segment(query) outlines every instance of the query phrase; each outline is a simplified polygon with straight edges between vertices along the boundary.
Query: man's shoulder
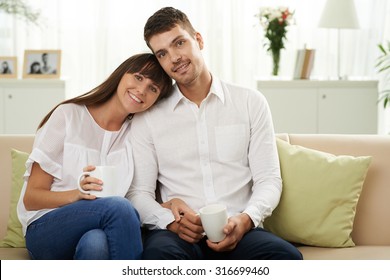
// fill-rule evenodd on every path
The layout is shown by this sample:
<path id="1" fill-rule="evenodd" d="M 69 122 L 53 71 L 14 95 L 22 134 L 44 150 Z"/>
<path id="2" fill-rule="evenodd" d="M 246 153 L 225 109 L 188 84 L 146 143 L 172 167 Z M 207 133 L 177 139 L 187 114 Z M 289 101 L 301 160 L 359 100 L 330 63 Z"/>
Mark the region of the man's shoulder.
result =
<path id="1" fill-rule="evenodd" d="M 134 116 L 132 122 L 140 122 L 140 119 L 145 120 L 158 119 L 164 119 L 164 115 L 165 117 L 169 111 L 171 111 L 172 105 L 171 107 L 172 101 L 170 100 L 171 96 L 169 97 L 161 100 L 150 108 L 145 111 L 134 114 Z"/>
<path id="2" fill-rule="evenodd" d="M 172 95 L 168 97 L 161 100 L 160 100 L 150 108 L 144 112 L 142 113 L 150 115 L 159 114 L 159 113 L 168 111 L 172 106 Z"/>
<path id="3" fill-rule="evenodd" d="M 255 98 L 253 99 L 263 99 L 264 97 L 261 93 L 261 92 L 254 88 L 249 87 L 234 83 L 220 80 L 220 81 L 222 88 L 234 98 L 234 97 L 241 98 L 246 95 L 249 99 Z"/>

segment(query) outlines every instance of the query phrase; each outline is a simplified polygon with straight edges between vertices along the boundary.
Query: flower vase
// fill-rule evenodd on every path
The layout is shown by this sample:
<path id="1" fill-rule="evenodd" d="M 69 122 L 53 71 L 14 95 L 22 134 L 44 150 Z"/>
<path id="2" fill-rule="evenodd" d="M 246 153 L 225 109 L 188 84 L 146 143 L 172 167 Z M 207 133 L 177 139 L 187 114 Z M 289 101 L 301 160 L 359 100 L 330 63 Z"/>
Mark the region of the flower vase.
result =
<path id="1" fill-rule="evenodd" d="M 272 51 L 272 58 L 273 64 L 272 75 L 277 76 L 279 71 L 280 55 L 280 49 L 277 49 Z"/>

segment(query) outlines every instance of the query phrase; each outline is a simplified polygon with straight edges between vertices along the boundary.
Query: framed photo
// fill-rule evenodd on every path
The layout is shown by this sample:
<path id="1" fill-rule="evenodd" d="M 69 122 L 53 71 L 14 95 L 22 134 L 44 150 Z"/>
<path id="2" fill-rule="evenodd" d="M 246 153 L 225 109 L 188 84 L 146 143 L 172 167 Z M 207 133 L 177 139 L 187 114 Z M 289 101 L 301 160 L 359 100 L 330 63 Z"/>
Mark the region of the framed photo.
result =
<path id="1" fill-rule="evenodd" d="M 60 78 L 61 62 L 61 50 L 25 50 L 24 56 L 23 73 L 23 78 Z"/>
<path id="2" fill-rule="evenodd" d="M 0 78 L 17 78 L 17 57 L 11 56 L 0 56 Z"/>

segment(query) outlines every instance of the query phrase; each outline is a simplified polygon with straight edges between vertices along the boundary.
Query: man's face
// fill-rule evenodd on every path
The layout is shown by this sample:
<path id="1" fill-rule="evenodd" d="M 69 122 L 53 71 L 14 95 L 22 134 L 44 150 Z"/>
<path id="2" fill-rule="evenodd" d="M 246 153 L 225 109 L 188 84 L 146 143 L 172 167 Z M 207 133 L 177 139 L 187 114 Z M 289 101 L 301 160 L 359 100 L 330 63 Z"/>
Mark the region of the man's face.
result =
<path id="1" fill-rule="evenodd" d="M 200 75 L 204 68 L 204 61 L 201 52 L 203 48 L 203 39 L 199 33 L 192 35 L 190 34 L 184 29 L 177 24 L 174 28 L 169 31 L 152 36 L 149 42 L 149 44 L 159 61 L 161 65 L 168 75 L 176 81 L 180 85 L 189 85 L 195 81 Z"/>

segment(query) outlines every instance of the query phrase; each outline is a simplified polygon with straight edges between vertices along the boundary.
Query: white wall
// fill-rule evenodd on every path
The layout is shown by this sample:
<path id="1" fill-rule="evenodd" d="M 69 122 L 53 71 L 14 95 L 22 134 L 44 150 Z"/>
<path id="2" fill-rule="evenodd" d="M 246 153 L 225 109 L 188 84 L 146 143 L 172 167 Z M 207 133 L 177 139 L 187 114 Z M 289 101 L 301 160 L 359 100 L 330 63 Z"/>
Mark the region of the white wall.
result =
<path id="1" fill-rule="evenodd" d="M 101 82 L 127 57 L 137 52 L 148 51 L 143 39 L 143 26 L 149 16 L 158 9 L 164 6 L 172 6 L 180 9 L 188 15 L 196 29 L 202 34 L 205 40 L 204 55 L 211 71 L 222 78 L 233 82 L 252 87 L 256 87 L 256 78 L 270 75 L 272 66 L 270 56 L 263 47 L 263 32 L 255 16 L 261 6 L 287 6 L 295 11 L 296 24 L 289 27 L 286 49 L 282 51 L 281 57 L 280 76 L 285 79 L 292 78 L 295 60 L 296 50 L 305 46 L 316 49 L 315 65 L 312 74 L 313 78 L 335 78 L 337 69 L 337 34 L 335 30 L 319 29 L 317 25 L 325 0 L 175 0 L 157 0 L 151 1 L 120 0 L 25 0 L 33 7 L 41 10 L 43 18 L 40 28 L 31 25 L 0 12 L 0 55 L 7 55 L 17 56 L 19 60 L 19 69 L 22 69 L 24 49 L 62 49 L 62 76 L 67 79 L 68 91 L 67 96 L 72 97 L 87 91 Z M 360 30 L 342 30 L 341 72 L 351 77 L 376 78 L 375 60 L 379 53 L 376 45 L 389 37 L 389 11 L 389 3 L 385 0 L 355 0 L 361 26 Z"/>

